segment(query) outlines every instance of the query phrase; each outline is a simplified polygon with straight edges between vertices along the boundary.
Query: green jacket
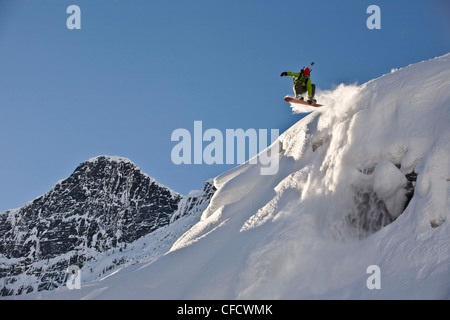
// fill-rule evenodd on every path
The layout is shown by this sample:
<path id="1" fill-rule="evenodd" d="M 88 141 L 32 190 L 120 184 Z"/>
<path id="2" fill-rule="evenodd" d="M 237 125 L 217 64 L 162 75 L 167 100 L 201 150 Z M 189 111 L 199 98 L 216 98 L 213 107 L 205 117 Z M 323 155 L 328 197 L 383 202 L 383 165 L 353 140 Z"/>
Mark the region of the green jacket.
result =
<path id="1" fill-rule="evenodd" d="M 312 96 L 312 92 L 311 77 L 308 77 L 308 79 L 306 81 L 303 74 L 300 74 L 300 72 L 296 73 L 291 72 L 287 72 L 287 76 L 295 77 L 294 78 L 294 88 L 297 84 L 307 88 L 308 96 Z"/>

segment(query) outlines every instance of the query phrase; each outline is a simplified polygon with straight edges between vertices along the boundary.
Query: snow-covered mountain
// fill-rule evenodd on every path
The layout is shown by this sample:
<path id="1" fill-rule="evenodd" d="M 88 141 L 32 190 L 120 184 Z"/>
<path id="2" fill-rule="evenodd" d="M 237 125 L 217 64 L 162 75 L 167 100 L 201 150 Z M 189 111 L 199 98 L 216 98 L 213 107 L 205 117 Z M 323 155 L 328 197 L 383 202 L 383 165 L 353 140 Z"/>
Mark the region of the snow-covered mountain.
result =
<path id="1" fill-rule="evenodd" d="M 450 299 L 450 207 L 448 202 L 450 188 L 450 53 L 440 57 L 399 69 L 362 85 L 341 85 L 333 90 L 319 92 L 317 100 L 325 105 L 309 114 L 281 135 L 271 147 L 280 150 L 278 172 L 273 175 L 260 175 L 261 164 L 246 163 L 213 179 L 214 186 L 217 190 L 196 223 L 190 227 L 186 216 L 177 220 L 179 230 L 188 230 L 176 239 L 164 255 L 123 268 L 107 278 L 92 281 L 83 269 L 81 289 L 72 291 L 64 286 L 53 291 L 21 296 L 19 298 L 66 299 L 416 299 Z M 308 106 L 292 106 L 294 113 L 311 112 Z M 374 289 L 370 284 L 374 274 L 377 282 Z"/>
<path id="2" fill-rule="evenodd" d="M 143 259 L 142 254 L 138 255 L 127 253 L 134 250 L 134 246 L 148 235 L 172 223 L 179 218 L 188 215 L 198 216 L 198 211 L 203 211 L 214 191 L 211 184 L 205 183 L 205 191 L 185 197 L 160 184 L 154 179 L 142 172 L 136 165 L 126 158 L 106 156 L 98 156 L 80 164 L 70 177 L 57 183 L 50 191 L 21 208 L 0 213 L 0 275 L 2 279 L 1 296 L 53 289 L 64 284 L 67 276 L 66 270 L 69 265 L 75 265 L 90 270 L 92 280 L 120 266 Z M 161 253 L 154 248 L 145 252 L 144 257 L 149 258 Z M 114 250 L 121 253 L 113 259 L 107 259 Z"/>

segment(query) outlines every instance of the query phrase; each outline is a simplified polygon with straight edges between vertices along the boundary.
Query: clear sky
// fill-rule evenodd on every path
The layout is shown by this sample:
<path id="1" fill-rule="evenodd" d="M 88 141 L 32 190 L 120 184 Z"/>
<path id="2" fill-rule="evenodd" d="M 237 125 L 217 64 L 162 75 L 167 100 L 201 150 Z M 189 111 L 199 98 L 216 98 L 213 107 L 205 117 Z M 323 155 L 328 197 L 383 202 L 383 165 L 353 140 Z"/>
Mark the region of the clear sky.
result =
<path id="1" fill-rule="evenodd" d="M 450 3 L 445 0 L 388 0 L 303 1 L 299 0 L 132 0 L 0 0 L 0 211 L 21 206 L 48 191 L 58 181 L 68 177 L 81 162 L 97 155 L 115 155 L 129 158 L 146 173 L 178 192 L 185 194 L 194 189 L 202 189 L 204 181 L 230 169 L 235 165 L 175 165 L 171 160 L 171 151 L 177 143 L 170 140 L 172 132 L 182 127 L 193 133 L 194 121 L 202 121 L 203 129 L 280 129 L 280 134 L 300 119 L 301 115 L 293 115 L 288 104 L 282 100 L 285 95 L 292 94 L 290 78 L 279 78 L 282 71 L 296 71 L 315 60 L 312 79 L 320 90 L 330 89 L 340 83 L 362 83 L 409 64 L 439 56 L 450 51 Z M 70 16 L 66 11 L 71 4 L 81 8 L 81 29 L 68 30 L 66 21 Z M 366 12 L 368 6 L 374 4 L 380 7 L 381 29 L 367 29 L 366 22 L 371 15 Z"/>

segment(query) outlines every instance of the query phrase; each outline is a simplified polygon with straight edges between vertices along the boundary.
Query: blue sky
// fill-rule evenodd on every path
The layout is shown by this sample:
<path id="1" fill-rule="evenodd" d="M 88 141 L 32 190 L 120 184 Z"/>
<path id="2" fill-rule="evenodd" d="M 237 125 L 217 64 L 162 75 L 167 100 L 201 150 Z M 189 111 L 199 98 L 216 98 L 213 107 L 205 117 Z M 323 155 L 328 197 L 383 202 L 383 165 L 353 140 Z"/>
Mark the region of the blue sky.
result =
<path id="1" fill-rule="evenodd" d="M 106 154 L 126 157 L 134 162 L 146 173 L 178 192 L 185 194 L 194 189 L 202 189 L 204 181 L 230 169 L 233 165 L 174 165 L 171 160 L 171 150 L 178 143 L 171 141 L 171 134 L 177 127 L 193 131 L 194 121 L 202 121 L 204 129 L 280 129 L 280 134 L 301 118 L 293 113 L 282 97 L 292 93 L 290 79 L 280 77 L 281 71 L 295 71 L 315 60 L 312 79 L 319 89 L 330 89 L 340 83 L 362 83 L 409 64 L 439 56 L 450 51 L 450 4 L 444 0 L 379 1 L 349 0 L 344 1 L 192 0 L 95 0 L 0 0 L 0 211 L 21 206 L 48 191 L 56 182 L 69 176 L 78 164 L 94 156 Z M 381 8 L 381 30 L 370 30 L 366 27 L 367 7 L 374 4 Z M 66 27 L 67 7 L 73 4 L 81 8 L 81 30 L 70 30 Z"/>

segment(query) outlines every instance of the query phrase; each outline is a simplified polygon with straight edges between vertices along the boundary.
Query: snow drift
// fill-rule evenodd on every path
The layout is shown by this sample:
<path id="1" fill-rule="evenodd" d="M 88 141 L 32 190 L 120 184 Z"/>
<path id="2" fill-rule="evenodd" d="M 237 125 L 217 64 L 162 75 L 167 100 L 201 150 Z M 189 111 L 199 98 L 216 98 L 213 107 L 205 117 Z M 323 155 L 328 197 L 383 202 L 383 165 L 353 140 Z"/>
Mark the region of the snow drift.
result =
<path id="1" fill-rule="evenodd" d="M 333 90 L 320 92 L 317 100 L 325 105 L 305 117 L 281 135 L 270 148 L 281 148 L 279 171 L 271 176 L 260 175 L 260 165 L 246 163 L 213 179 L 217 190 L 199 221 L 175 242 L 167 254 L 150 264 L 140 264 L 128 267 L 100 282 L 83 283 L 81 290 L 59 289 L 53 292 L 29 296 L 35 298 L 76 299 L 80 298 L 99 299 L 414 299 L 450 299 L 450 209 L 448 204 L 450 169 L 450 53 L 441 57 L 408 66 L 359 86 L 342 84 Z M 373 265 L 380 267 L 381 289 L 367 288 L 368 267 Z M 294 113 L 309 111 L 305 107 L 292 106 Z"/>

